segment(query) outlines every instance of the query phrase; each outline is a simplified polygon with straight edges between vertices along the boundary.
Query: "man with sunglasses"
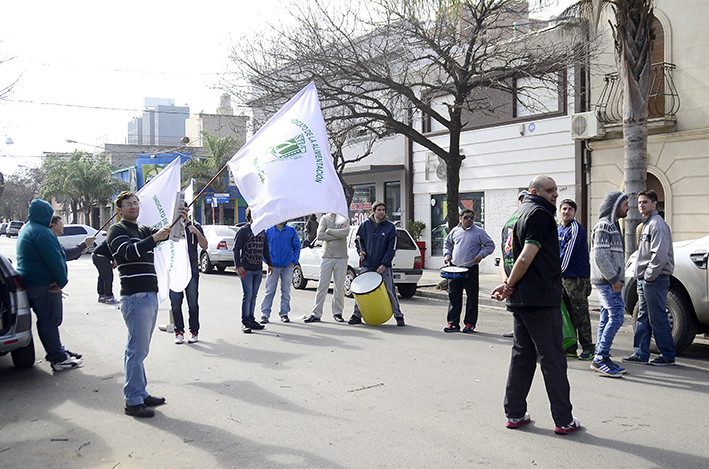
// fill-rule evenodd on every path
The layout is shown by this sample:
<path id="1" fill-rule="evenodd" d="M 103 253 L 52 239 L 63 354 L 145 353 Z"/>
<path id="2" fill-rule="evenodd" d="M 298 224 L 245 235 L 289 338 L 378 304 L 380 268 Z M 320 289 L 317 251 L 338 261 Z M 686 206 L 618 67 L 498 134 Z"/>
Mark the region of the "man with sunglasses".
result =
<path id="1" fill-rule="evenodd" d="M 459 324 L 463 300 L 463 290 L 465 290 L 467 298 L 463 333 L 474 333 L 478 317 L 479 271 L 479 263 L 494 251 L 495 244 L 486 232 L 474 224 L 475 216 L 473 209 L 464 209 L 460 217 L 460 224 L 452 229 L 446 238 L 444 244 L 444 264 L 468 268 L 467 274 L 463 277 L 448 279 L 449 304 L 447 318 L 448 325 L 444 328 L 444 332 L 449 333 L 461 331 Z"/>

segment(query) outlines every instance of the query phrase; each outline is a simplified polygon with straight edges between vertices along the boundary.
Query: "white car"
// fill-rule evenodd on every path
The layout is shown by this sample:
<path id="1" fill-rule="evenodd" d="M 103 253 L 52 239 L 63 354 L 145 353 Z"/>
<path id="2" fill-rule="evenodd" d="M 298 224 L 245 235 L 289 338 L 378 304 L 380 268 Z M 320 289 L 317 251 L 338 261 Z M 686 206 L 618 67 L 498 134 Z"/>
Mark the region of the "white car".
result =
<path id="1" fill-rule="evenodd" d="M 105 231 L 99 231 L 89 226 L 81 224 L 66 224 L 64 227 L 63 235 L 57 237 L 61 246 L 65 248 L 72 248 L 81 243 L 87 236 L 96 236 L 96 240 L 94 245 L 89 247 L 88 252 L 92 252 L 95 248 L 97 246 L 106 240 L 107 232 Z"/>
<path id="2" fill-rule="evenodd" d="M 201 225 L 208 243 L 208 249 L 204 250 L 200 247 L 198 247 L 199 270 L 204 273 L 212 273 L 215 267 L 219 272 L 223 272 L 228 266 L 234 266 L 233 250 L 235 234 L 238 227 L 227 225 Z"/>
<path id="3" fill-rule="evenodd" d="M 422 275 L 422 259 L 420 251 L 410 234 L 406 230 L 397 228 L 397 249 L 392 264 L 392 271 L 395 283 L 401 297 L 409 298 L 415 295 L 417 284 Z M 293 286 L 297 289 L 304 289 L 309 280 L 317 281 L 319 277 L 320 264 L 322 249 L 322 241 L 316 240 L 310 247 L 301 249 L 299 264 L 294 267 L 293 280 Z M 348 297 L 352 297 L 351 288 L 352 280 L 360 273 L 360 259 L 354 243 L 359 226 L 352 226 L 348 238 L 348 266 L 345 281 L 345 293 Z"/>

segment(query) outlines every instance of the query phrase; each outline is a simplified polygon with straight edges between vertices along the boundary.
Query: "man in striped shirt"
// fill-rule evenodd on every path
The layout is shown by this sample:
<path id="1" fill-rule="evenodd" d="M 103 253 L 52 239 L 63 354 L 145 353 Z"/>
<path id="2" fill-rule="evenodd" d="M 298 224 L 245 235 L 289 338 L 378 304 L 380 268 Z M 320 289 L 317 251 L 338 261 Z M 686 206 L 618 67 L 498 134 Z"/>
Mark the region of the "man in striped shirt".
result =
<path id="1" fill-rule="evenodd" d="M 128 330 L 128 338 L 125 352 L 124 365 L 125 371 L 124 394 L 126 403 L 125 414 L 137 417 L 153 417 L 154 411 L 148 407 L 158 406 L 165 403 L 165 398 L 152 396 L 146 391 L 147 381 L 143 363 L 148 354 L 151 337 L 156 323 L 158 307 L 158 281 L 154 263 L 154 249 L 158 243 L 167 239 L 171 230 L 169 226 L 159 229 L 144 225 L 138 225 L 137 220 L 140 210 L 140 202 L 134 193 L 123 190 L 115 200 L 116 210 L 121 219 L 108 230 L 106 241 L 118 267 L 121 285 L 121 311 Z M 179 214 L 186 219 L 187 208 L 182 207 Z"/>
<path id="2" fill-rule="evenodd" d="M 582 352 L 577 358 L 583 360 L 593 360 L 595 347 L 592 341 L 591 323 L 589 314 L 588 297 L 591 292 L 589 255 L 587 235 L 584 229 L 575 219 L 577 204 L 572 199 L 563 199 L 560 204 L 559 209 L 562 225 L 558 227 L 558 233 L 560 248 L 563 294 L 571 320 L 577 332 L 578 341 L 582 348 Z M 567 357 L 577 357 L 577 346 L 577 344 L 566 350 Z"/>

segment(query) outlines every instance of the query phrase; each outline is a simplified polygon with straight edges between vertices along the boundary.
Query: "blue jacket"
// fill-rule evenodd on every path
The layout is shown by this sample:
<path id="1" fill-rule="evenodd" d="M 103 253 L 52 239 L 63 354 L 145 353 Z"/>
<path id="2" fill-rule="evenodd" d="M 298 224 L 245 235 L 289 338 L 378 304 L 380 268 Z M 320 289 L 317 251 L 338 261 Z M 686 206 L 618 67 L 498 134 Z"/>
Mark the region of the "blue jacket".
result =
<path id="1" fill-rule="evenodd" d="M 17 254 L 17 271 L 22 278 L 26 286 L 48 286 L 55 282 L 62 289 L 68 282 L 66 260 L 65 255 L 56 236 L 49 228 L 54 211 L 51 204 L 43 200 L 37 199 L 30 203 L 28 221 L 19 234 L 16 246 Z"/>
<path id="2" fill-rule="evenodd" d="M 586 233 L 584 229 L 576 220 L 572 220 L 565 228 L 563 225 L 558 226 L 558 235 L 560 247 L 562 278 L 590 278 L 590 270 L 589 253 Z"/>
<path id="3" fill-rule="evenodd" d="M 367 254 L 362 261 L 362 266 L 374 271 L 381 265 L 391 268 L 397 245 L 397 233 L 395 225 L 386 219 L 376 226 L 372 214 L 368 219 L 360 225 L 356 235 L 361 240 L 355 242 L 359 254 L 362 250 Z"/>
<path id="4" fill-rule="evenodd" d="M 301 246 L 297 233 L 294 227 L 286 224 L 280 231 L 275 225 L 267 229 L 266 234 L 271 261 L 274 267 L 284 267 L 290 264 L 298 264 Z"/>

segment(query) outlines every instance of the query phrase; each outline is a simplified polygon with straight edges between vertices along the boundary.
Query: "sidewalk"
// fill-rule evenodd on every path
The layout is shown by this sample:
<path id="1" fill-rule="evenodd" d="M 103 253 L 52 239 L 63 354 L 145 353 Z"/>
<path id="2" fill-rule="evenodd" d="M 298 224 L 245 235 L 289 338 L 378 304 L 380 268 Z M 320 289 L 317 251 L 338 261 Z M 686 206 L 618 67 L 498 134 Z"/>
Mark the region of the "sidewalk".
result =
<path id="1" fill-rule="evenodd" d="M 424 269 L 422 277 L 418 284 L 416 295 L 422 297 L 433 298 L 448 301 L 448 296 L 447 291 L 437 289 L 437 285 L 443 280 L 438 269 Z M 490 293 L 494 287 L 498 286 L 501 282 L 499 275 L 495 274 L 479 274 L 479 305 L 484 306 L 500 307 L 505 308 L 505 302 L 501 302 L 491 299 Z M 589 299 L 589 309 L 591 315 L 599 315 L 599 307 L 597 291 L 594 287 Z"/>

